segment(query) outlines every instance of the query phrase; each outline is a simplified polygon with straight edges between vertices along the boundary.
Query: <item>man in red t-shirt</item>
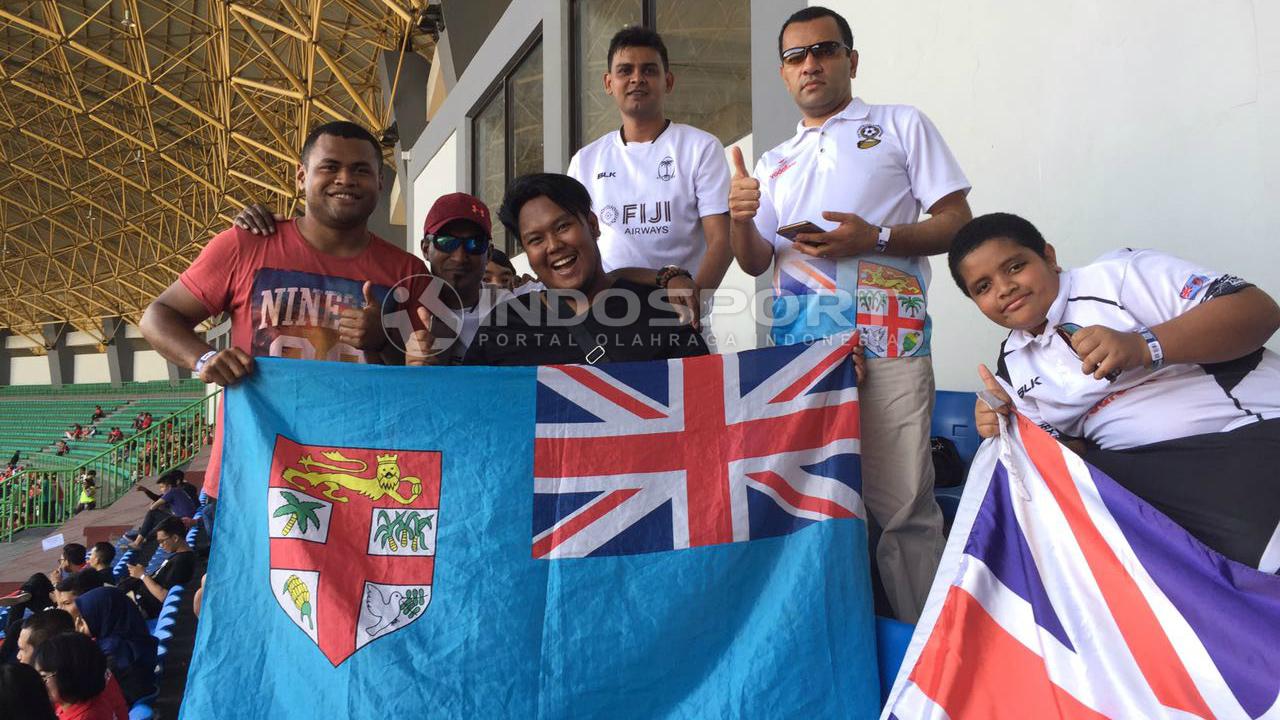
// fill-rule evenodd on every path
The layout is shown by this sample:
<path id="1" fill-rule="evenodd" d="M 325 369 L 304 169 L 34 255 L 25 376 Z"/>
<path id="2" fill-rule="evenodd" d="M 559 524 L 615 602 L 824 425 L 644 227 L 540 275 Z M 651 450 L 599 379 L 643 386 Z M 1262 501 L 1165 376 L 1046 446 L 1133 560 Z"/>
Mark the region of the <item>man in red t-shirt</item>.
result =
<path id="1" fill-rule="evenodd" d="M 263 356 L 380 363 L 378 352 L 359 349 L 382 345 L 364 335 L 382 331 L 380 322 L 353 322 L 363 314 L 395 313 L 397 302 L 415 303 L 425 289 L 427 270 L 421 260 L 374 235 L 366 228 L 381 189 L 381 150 L 375 138 L 362 127 L 348 122 L 332 122 L 314 129 L 304 143 L 297 173 L 298 187 L 305 191 L 306 216 L 277 224 L 277 233 L 264 239 L 235 226 L 215 236 L 186 271 L 150 305 L 139 324 L 145 338 L 161 355 L 180 366 L 190 368 L 203 381 L 225 386 L 237 383 L 253 371 L 253 356 Z M 200 322 L 223 311 L 231 313 L 231 347 L 216 352 L 193 330 Z M 217 497 L 222 437 L 219 421 L 204 487 L 210 497 Z M 408 284 L 408 301 L 387 296 L 401 280 Z M 415 318 L 415 307 L 404 307 L 409 318 Z"/>

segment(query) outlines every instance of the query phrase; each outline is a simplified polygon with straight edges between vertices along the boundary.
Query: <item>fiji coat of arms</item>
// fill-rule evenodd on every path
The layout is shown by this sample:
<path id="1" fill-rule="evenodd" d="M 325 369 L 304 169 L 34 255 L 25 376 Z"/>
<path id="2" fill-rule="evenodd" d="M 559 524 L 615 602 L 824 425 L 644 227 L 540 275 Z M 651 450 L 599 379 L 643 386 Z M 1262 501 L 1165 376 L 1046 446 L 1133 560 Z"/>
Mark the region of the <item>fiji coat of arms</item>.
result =
<path id="1" fill-rule="evenodd" d="M 918 354 L 925 344 L 926 302 L 923 289 L 915 276 L 896 268 L 868 261 L 860 261 L 856 294 L 857 324 L 867 350 L 877 357 L 903 357 Z"/>
<path id="2" fill-rule="evenodd" d="M 268 491 L 267 522 L 270 541 L 270 585 L 280 607 L 336 667 L 362 647 L 418 620 L 430 604 L 439 517 L 441 453 L 305 446 L 278 435 Z"/>

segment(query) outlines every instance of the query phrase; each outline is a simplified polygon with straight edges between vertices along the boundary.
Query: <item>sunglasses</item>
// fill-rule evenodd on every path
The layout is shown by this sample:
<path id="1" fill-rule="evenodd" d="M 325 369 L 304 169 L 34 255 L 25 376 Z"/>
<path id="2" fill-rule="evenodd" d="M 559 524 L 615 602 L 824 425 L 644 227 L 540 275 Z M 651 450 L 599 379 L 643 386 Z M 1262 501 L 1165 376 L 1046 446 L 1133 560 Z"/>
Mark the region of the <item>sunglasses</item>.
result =
<path id="1" fill-rule="evenodd" d="M 467 237 L 463 237 L 438 234 L 425 237 L 437 251 L 447 254 L 453 253 L 460 245 L 464 246 L 466 253 L 473 255 L 480 255 L 486 252 L 490 246 L 490 238 L 484 234 Z"/>
<path id="2" fill-rule="evenodd" d="M 838 41 L 824 41 L 807 46 L 802 46 L 790 48 L 782 52 L 781 59 L 784 64 L 791 65 L 798 65 L 803 63 L 810 53 L 814 58 L 820 61 L 835 57 L 843 50 L 851 53 L 853 49 Z"/>

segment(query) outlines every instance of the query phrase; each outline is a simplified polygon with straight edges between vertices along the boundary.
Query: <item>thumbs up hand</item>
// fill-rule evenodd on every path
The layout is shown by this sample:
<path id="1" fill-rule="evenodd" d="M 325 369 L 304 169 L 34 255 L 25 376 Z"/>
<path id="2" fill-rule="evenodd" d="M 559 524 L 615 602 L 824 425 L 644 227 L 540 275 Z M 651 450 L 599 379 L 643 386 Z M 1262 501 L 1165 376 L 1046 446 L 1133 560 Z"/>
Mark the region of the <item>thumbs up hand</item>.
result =
<path id="1" fill-rule="evenodd" d="M 365 304 L 363 308 L 349 307 L 341 311 L 338 324 L 339 338 L 341 342 L 363 351 L 376 351 L 382 347 L 386 339 L 381 326 L 381 304 L 374 296 L 371 282 L 366 281 L 363 286 Z"/>
<path id="2" fill-rule="evenodd" d="M 987 438 L 999 435 L 999 415 L 1007 415 L 1012 405 L 1012 400 L 984 363 L 978 366 L 979 375 L 987 392 L 1002 404 L 996 407 L 992 407 L 980 397 L 975 403 L 975 426 L 980 437 Z"/>
<path id="3" fill-rule="evenodd" d="M 432 319 L 427 310 L 423 306 L 418 306 L 417 315 L 422 327 L 414 331 L 407 342 L 405 354 L 405 366 L 422 366 L 435 364 L 439 361 L 438 356 L 433 350 Z"/>
<path id="4" fill-rule="evenodd" d="M 760 205 L 760 182 L 751 176 L 746 167 L 741 149 L 736 146 L 732 148 L 733 168 L 729 199 L 730 217 L 735 222 L 752 222 Z"/>

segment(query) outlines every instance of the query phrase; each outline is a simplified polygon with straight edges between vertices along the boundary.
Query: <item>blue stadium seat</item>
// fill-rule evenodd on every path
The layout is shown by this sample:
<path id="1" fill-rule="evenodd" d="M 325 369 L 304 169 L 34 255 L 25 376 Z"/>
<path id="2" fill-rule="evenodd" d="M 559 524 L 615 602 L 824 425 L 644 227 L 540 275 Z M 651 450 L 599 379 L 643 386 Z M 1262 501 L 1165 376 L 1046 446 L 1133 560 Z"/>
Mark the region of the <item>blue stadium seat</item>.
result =
<path id="1" fill-rule="evenodd" d="M 965 486 L 960 486 L 935 489 L 935 498 L 942 512 L 944 519 L 944 528 L 948 532 L 953 523 L 958 510 L 958 506 Z"/>
<path id="2" fill-rule="evenodd" d="M 887 700 L 911 639 L 915 626 L 906 624 L 893 619 L 877 616 L 875 623 L 882 706 Z"/>
<path id="3" fill-rule="evenodd" d="M 931 435 L 950 438 L 955 443 L 961 457 L 967 465 L 971 463 L 981 442 L 973 423 L 973 414 L 976 397 L 974 392 L 937 391 L 935 397 L 935 406 L 932 418 Z"/>
<path id="4" fill-rule="evenodd" d="M 129 720 L 152 720 L 154 717 L 154 710 L 150 704 L 156 700 L 157 694 L 152 694 L 136 701 L 130 709 Z"/>
<path id="5" fill-rule="evenodd" d="M 152 557 L 146 569 L 147 574 L 155 574 L 170 554 L 161 550 L 157 550 Z"/>

